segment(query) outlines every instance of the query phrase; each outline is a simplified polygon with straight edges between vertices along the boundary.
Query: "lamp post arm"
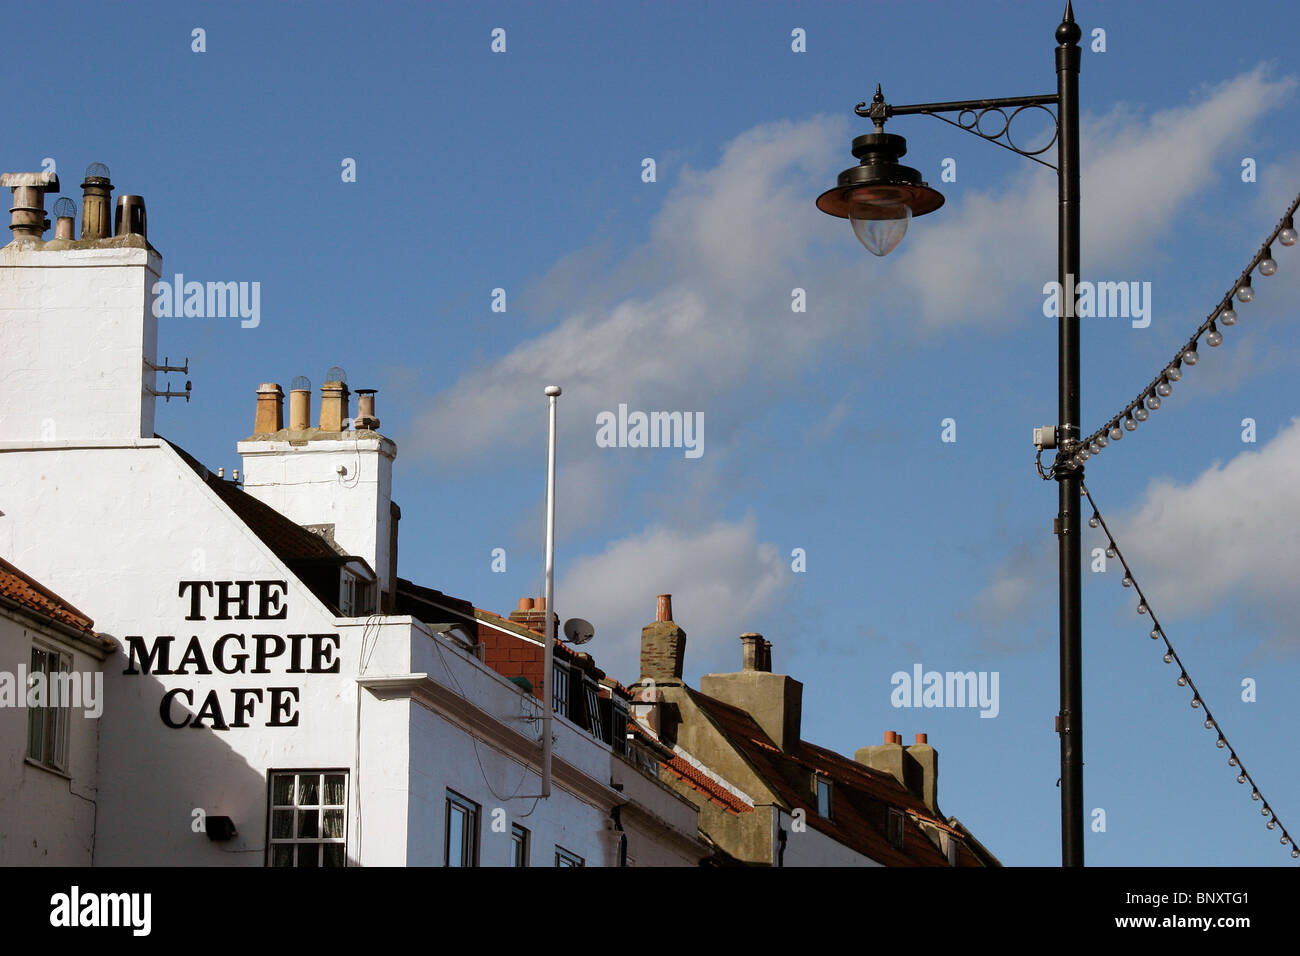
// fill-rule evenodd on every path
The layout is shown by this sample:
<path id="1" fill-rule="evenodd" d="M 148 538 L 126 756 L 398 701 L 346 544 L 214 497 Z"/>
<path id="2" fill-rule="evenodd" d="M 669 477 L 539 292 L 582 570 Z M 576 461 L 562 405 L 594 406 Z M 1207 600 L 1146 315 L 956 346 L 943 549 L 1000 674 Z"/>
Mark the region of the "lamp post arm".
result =
<path id="1" fill-rule="evenodd" d="M 871 103 L 860 103 L 854 108 L 857 115 L 872 119 L 878 132 L 882 132 L 884 122 L 890 117 L 902 115 L 928 115 L 1054 170 L 1056 166 L 1038 157 L 1057 143 L 1060 135 L 1059 94 L 1050 94 L 892 106 L 885 103 L 879 85 Z M 1012 138 L 1011 127 L 1016 118 L 1027 109 L 1042 110 L 1052 118 L 1053 133 L 1050 139 L 1039 148 L 1029 149 L 1016 145 Z M 996 117 L 992 122 L 996 128 L 984 128 L 986 120 L 991 116 Z M 958 113 L 956 121 L 945 117 L 944 113 Z"/>

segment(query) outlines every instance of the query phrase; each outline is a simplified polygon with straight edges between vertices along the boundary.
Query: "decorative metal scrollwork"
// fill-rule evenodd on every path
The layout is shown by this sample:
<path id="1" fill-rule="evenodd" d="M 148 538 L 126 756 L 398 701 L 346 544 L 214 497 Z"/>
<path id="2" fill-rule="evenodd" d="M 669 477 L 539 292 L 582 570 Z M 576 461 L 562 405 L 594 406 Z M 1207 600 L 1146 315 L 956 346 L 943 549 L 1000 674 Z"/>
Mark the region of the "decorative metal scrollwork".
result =
<path id="1" fill-rule="evenodd" d="M 925 111 L 926 114 L 971 133 L 1047 167 L 1056 170 L 1056 166 L 1037 157 L 1056 144 L 1060 134 L 1059 116 L 1052 109 L 1040 104 L 1030 104 L 1017 107 L 1009 115 L 1003 107 L 993 106 L 977 110 L 967 109 L 959 111 L 956 122 L 936 112 Z M 1042 110 L 1052 119 L 1052 136 L 1042 147 L 1030 150 L 1016 145 L 1011 134 L 1011 127 L 1018 116 L 1026 110 Z M 997 115 L 992 122 L 997 125 L 996 131 L 983 129 L 985 123 L 993 113 Z"/>

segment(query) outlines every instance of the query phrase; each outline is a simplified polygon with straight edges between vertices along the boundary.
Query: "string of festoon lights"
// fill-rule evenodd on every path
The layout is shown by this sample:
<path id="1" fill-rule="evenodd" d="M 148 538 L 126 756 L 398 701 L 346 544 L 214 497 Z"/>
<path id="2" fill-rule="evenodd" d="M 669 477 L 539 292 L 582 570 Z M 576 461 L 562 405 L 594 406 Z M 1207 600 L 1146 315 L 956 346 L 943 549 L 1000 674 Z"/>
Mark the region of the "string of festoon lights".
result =
<path id="1" fill-rule="evenodd" d="M 1077 467 L 1106 448 L 1110 443 L 1120 441 L 1126 431 L 1135 431 L 1139 424 L 1148 420 L 1150 412 L 1157 410 L 1183 376 L 1183 367 L 1194 367 L 1200 360 L 1198 345 L 1203 336 L 1206 346 L 1217 347 L 1224 341 L 1220 326 L 1227 328 L 1237 324 L 1238 315 L 1233 306 L 1234 297 L 1242 304 L 1250 303 L 1255 298 L 1251 275 L 1257 270 L 1262 277 L 1274 276 L 1278 269 L 1272 250 L 1274 241 L 1285 247 L 1295 246 L 1298 237 L 1293 218 L 1300 204 L 1300 194 L 1291 203 L 1286 213 L 1234 284 L 1175 356 L 1122 411 L 1094 433 L 1061 449 L 1061 459 Z"/>
<path id="2" fill-rule="evenodd" d="M 1217 732 L 1216 747 L 1227 752 L 1229 766 L 1238 771 L 1236 779 L 1239 784 L 1250 786 L 1251 799 L 1260 803 L 1260 811 L 1268 830 L 1280 832 L 1280 844 L 1291 847 L 1290 854 L 1293 859 L 1300 858 L 1300 847 L 1295 846 L 1289 833 L 1259 789 L 1234 747 L 1230 743 L 1218 722 L 1213 716 L 1155 614 L 1101 514 L 1086 484 L 1081 482 L 1081 489 L 1093 508 L 1093 514 L 1089 521 L 1089 527 L 1100 527 L 1107 536 L 1108 544 L 1105 554 L 1108 558 L 1119 560 L 1124 570 L 1123 586 L 1134 590 L 1138 598 L 1137 614 L 1150 616 L 1152 625 L 1149 637 L 1155 641 L 1162 641 L 1165 649 L 1163 659 L 1164 663 L 1177 665 L 1178 673 L 1177 684 L 1192 691 L 1191 708 L 1204 712 L 1204 728 Z"/>

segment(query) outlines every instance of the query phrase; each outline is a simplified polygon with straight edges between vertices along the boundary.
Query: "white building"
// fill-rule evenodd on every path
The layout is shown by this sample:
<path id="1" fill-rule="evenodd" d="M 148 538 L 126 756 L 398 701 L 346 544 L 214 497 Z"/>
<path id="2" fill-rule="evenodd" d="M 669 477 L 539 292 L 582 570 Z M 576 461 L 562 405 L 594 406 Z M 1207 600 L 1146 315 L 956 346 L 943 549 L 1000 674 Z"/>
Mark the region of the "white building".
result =
<path id="1" fill-rule="evenodd" d="M 45 242 L 44 193 L 59 184 L 46 174 L 6 174 L 0 184 L 14 188 L 13 238 L 0 255 L 0 554 L 92 617 L 100 636 L 71 651 L 75 668 L 98 669 L 91 646 L 101 647 L 106 701 L 98 725 L 98 769 L 88 755 L 70 776 L 15 755 L 11 716 L 0 713 L 0 761 L 22 764 L 21 781 L 6 773 L 0 792 L 0 862 L 34 862 L 13 849 L 38 830 L 49 841 L 55 813 L 77 816 L 49 860 L 100 865 L 512 865 L 523 852 L 531 865 L 695 865 L 710 853 L 698 836 L 696 807 L 655 778 L 654 761 L 561 716 L 555 720 L 553 794 L 540 801 L 540 704 L 535 695 L 485 665 L 475 650 L 480 630 L 496 626 L 462 602 L 404 601 L 420 614 L 397 614 L 397 509 L 389 497 L 395 444 L 380 434 L 369 395 L 353 420 L 342 375 L 323 385 L 320 423 L 310 427 L 310 390 L 290 390 L 289 428 L 282 423 L 282 389 L 269 383 L 258 388 L 254 435 L 238 446 L 244 462 L 243 489 L 153 433 L 158 327 L 151 303 L 163 262 L 144 234 L 142 213 L 107 235 L 108 176 L 103 168 L 87 171 L 81 239 L 65 219 Z M 14 671 L 48 635 L 4 633 L 0 670 Z M 41 799 L 32 775 L 49 775 L 44 789 L 80 788 L 78 814 Z M 86 819 L 93 822 L 93 860 L 86 851 Z"/>

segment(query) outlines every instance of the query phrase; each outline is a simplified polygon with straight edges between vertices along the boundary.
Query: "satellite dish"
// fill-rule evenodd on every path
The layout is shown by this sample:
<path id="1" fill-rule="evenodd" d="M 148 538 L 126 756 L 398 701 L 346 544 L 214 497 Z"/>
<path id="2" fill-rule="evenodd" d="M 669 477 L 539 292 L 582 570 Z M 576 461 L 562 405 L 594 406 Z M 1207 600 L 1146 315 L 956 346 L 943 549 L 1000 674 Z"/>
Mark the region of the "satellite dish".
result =
<path id="1" fill-rule="evenodd" d="M 594 637 L 594 629 L 592 624 L 582 618 L 571 618 L 564 623 L 563 630 L 567 642 L 576 645 L 581 645 L 586 643 Z"/>

